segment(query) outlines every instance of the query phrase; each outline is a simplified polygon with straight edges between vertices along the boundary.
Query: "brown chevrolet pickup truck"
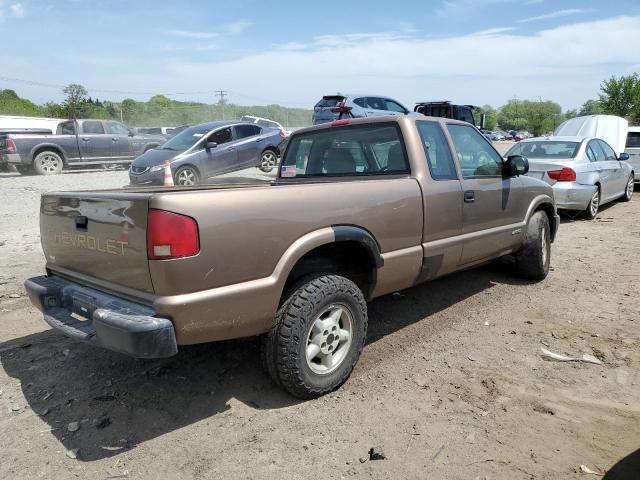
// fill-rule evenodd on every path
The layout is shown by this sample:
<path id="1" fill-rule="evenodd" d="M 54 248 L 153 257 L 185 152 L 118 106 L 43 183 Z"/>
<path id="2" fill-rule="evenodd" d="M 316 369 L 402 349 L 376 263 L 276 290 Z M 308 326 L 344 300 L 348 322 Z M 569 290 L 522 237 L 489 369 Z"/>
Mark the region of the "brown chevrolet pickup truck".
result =
<path id="1" fill-rule="evenodd" d="M 319 396 L 340 386 L 349 376 L 365 344 L 368 300 L 506 255 L 515 255 L 516 272 L 527 279 L 542 280 L 548 274 L 551 244 L 559 224 L 551 188 L 545 182 L 527 177 L 528 163 L 522 156 L 502 157 L 475 127 L 463 122 L 441 118 L 398 116 L 339 121 L 297 131 L 289 139 L 276 180 L 266 183 L 241 183 L 175 188 L 155 188 L 53 193 L 42 195 L 40 218 L 42 245 L 46 261 L 46 275 L 25 281 L 31 301 L 44 313 L 45 322 L 74 339 L 137 357 L 153 358 L 173 356 L 181 345 L 260 335 L 264 362 L 274 381 L 301 399 Z"/>

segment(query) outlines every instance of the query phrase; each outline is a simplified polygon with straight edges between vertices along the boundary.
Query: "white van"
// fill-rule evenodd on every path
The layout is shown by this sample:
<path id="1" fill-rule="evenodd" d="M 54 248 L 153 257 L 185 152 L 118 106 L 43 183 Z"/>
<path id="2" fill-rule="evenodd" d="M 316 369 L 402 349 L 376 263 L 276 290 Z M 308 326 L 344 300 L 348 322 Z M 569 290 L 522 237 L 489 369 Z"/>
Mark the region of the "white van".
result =
<path id="1" fill-rule="evenodd" d="M 625 151 L 625 147 L 627 139 L 628 125 L 627 120 L 621 117 L 610 115 L 590 115 L 572 118 L 559 125 L 554 132 L 554 136 L 593 137 L 602 139 L 612 147 L 617 155 Z"/>
<path id="2" fill-rule="evenodd" d="M 629 126 L 626 142 L 625 151 L 630 155 L 629 164 L 633 167 L 636 183 L 640 182 L 640 126 Z"/>

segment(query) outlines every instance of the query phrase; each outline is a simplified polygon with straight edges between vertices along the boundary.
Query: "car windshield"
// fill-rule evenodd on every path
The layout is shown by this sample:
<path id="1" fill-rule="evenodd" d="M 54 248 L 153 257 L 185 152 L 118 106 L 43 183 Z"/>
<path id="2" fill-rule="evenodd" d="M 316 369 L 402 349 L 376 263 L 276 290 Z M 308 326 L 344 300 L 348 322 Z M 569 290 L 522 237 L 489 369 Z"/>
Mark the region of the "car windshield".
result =
<path id="1" fill-rule="evenodd" d="M 565 141 L 547 141 L 543 140 L 541 141 L 521 142 L 515 145 L 507 152 L 506 156 L 515 155 L 521 155 L 532 158 L 553 159 L 562 159 L 575 158 L 580 144 L 579 142 Z"/>
<path id="2" fill-rule="evenodd" d="M 184 151 L 190 148 L 194 145 L 206 134 L 212 129 L 207 126 L 200 125 L 185 129 L 159 147 L 160 150 Z"/>

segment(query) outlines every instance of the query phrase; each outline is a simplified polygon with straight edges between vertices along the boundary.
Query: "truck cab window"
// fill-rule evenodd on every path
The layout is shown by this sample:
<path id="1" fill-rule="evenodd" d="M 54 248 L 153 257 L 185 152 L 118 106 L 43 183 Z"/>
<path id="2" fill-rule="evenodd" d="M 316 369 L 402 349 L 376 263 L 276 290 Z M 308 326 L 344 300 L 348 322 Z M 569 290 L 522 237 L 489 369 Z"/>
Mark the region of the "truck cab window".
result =
<path id="1" fill-rule="evenodd" d="M 75 122 L 63 122 L 58 125 L 57 129 L 57 133 L 63 135 L 75 135 L 76 131 L 75 126 Z"/>
<path id="2" fill-rule="evenodd" d="M 431 176 L 435 180 L 458 180 L 458 177 L 450 150 L 443 131 L 437 122 L 427 121 L 417 121 L 416 124 L 420 133 Z"/>
<path id="3" fill-rule="evenodd" d="M 88 134 L 105 134 L 104 128 L 102 122 L 98 121 L 83 121 L 82 127 L 83 133 Z"/>
<path id="4" fill-rule="evenodd" d="M 447 128 L 450 134 L 457 153 L 459 163 L 463 178 L 469 178 L 487 176 L 502 176 L 502 159 L 489 143 L 487 139 L 473 127 L 460 124 L 447 124 Z"/>
<path id="5" fill-rule="evenodd" d="M 376 123 L 365 125 L 356 125 L 295 135 L 291 140 L 282 163 L 281 178 L 364 175 L 406 174 L 409 170 L 406 154 L 397 124 Z"/>

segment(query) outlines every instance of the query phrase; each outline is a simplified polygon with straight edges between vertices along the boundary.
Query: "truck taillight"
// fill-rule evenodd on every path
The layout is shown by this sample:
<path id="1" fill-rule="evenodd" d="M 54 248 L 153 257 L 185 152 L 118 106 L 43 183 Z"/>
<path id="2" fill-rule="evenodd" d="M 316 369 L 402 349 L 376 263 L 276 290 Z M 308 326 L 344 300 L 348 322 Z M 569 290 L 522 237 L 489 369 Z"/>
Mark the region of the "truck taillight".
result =
<path id="1" fill-rule="evenodd" d="M 556 170 L 548 171 L 547 173 L 550 178 L 557 181 L 576 181 L 576 173 L 572 168 L 565 167 L 560 170 Z"/>
<path id="2" fill-rule="evenodd" d="M 286 138 L 286 134 L 284 130 L 280 128 L 279 135 L 282 139 Z"/>
<path id="3" fill-rule="evenodd" d="M 16 150 L 16 146 L 14 141 L 10 138 L 6 138 L 5 141 L 5 150 L 9 152 L 15 152 Z"/>
<path id="4" fill-rule="evenodd" d="M 199 242 L 199 234 L 197 222 L 193 218 L 175 213 L 156 209 L 150 209 L 148 213 L 147 236 L 147 250 L 148 258 L 154 260 L 161 260 L 193 256 L 198 254 L 200 249 Z"/>

